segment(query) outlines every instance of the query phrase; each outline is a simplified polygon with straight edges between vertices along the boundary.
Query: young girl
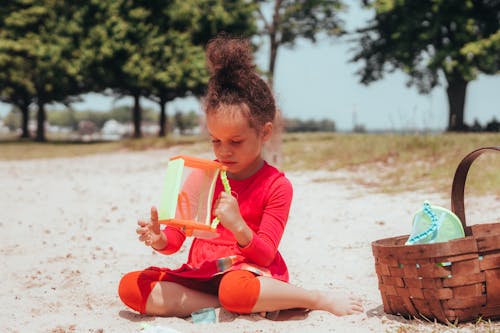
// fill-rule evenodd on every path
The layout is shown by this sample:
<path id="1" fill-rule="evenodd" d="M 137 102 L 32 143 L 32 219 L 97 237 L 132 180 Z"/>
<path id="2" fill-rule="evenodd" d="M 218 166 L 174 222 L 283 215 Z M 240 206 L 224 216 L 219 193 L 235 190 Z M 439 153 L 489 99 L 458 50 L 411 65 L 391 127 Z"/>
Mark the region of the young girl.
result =
<path id="1" fill-rule="evenodd" d="M 216 159 L 226 167 L 232 195 L 225 193 L 220 178 L 216 184 L 212 214 L 221 220 L 217 228 L 220 237 L 212 239 L 193 239 L 187 263 L 176 269 L 151 267 L 141 271 L 131 272 L 122 277 L 119 287 L 119 296 L 126 305 L 143 314 L 184 317 L 201 308 L 222 306 L 229 311 L 242 314 L 274 312 L 282 309 L 303 308 L 328 311 L 336 315 L 356 314 L 363 311 L 360 300 L 347 294 L 308 290 L 290 284 L 287 267 L 278 249 L 287 221 L 292 198 L 292 186 L 284 174 L 268 164 L 261 156 L 263 144 L 271 138 L 276 110 L 274 98 L 267 84 L 259 77 L 252 62 L 251 46 L 247 40 L 220 35 L 208 43 L 206 52 L 208 65 L 211 73 L 204 105 L 208 130 L 210 134 Z M 150 221 L 139 221 L 137 231 L 140 240 L 160 253 L 171 254 L 179 250 L 186 237 L 180 229 L 169 226 L 160 231 L 157 210 L 153 206 Z"/>

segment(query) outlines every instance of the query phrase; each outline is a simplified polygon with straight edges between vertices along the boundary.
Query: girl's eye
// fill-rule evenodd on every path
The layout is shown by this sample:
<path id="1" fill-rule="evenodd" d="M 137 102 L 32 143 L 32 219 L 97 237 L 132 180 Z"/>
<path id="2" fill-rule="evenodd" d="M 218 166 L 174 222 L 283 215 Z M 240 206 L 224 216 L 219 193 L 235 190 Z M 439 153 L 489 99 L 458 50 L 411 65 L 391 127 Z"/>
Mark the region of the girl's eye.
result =
<path id="1" fill-rule="evenodd" d="M 233 141 L 235 140 L 231 141 L 231 142 L 233 145 L 237 145 L 242 143 L 242 141 Z"/>
<path id="2" fill-rule="evenodd" d="M 220 143 L 220 140 L 214 139 L 213 140 L 212 138 L 211 143 L 214 144 Z"/>

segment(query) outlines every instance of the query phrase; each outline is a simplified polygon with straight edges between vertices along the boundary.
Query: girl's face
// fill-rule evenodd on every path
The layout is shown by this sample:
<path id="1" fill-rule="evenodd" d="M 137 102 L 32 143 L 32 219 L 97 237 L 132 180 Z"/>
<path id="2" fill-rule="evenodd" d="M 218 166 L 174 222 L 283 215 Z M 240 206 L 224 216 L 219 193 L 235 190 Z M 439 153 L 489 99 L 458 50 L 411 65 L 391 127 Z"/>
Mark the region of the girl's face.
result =
<path id="1" fill-rule="evenodd" d="M 263 163 L 261 152 L 264 142 L 268 140 L 272 133 L 272 123 L 266 123 L 260 131 L 250 127 L 248 119 L 240 106 L 225 106 L 220 108 L 214 112 L 209 113 L 206 120 L 209 133 L 212 141 L 214 153 L 218 161 L 227 167 L 229 177 L 235 179 L 244 179 L 249 177 L 259 170 Z"/>

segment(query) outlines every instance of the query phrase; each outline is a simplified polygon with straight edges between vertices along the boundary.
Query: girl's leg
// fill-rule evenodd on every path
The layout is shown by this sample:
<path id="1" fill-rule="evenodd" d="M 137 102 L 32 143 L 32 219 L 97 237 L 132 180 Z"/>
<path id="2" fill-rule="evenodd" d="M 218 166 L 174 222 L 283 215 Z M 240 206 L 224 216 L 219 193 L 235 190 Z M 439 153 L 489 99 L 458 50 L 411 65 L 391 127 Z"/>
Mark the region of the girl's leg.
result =
<path id="1" fill-rule="evenodd" d="M 323 310 L 339 316 L 359 313 L 363 312 L 362 302 L 359 298 L 351 296 L 347 293 L 328 291 L 307 290 L 272 278 L 259 276 L 260 286 L 260 290 L 258 299 L 251 312 L 267 312 L 286 309 L 297 308 L 304 308 L 312 310 Z"/>
<path id="2" fill-rule="evenodd" d="M 175 316 L 184 317 L 189 316 L 192 312 L 205 307 L 217 307 L 219 304 L 217 296 L 192 289 L 174 282 L 166 281 L 165 273 L 160 270 L 154 269 L 147 269 L 145 270 L 128 273 L 122 277 L 118 289 L 118 293 L 124 304 L 137 311 L 143 314 L 166 316 Z M 209 282 L 208 280 L 207 289 L 214 289 L 214 294 L 216 294 L 217 281 Z M 210 286 L 212 282 L 215 286 Z"/>
<path id="3" fill-rule="evenodd" d="M 363 312 L 363 308 L 360 300 L 347 294 L 328 291 L 317 291 L 307 290 L 276 279 L 268 277 L 258 276 L 248 271 L 232 271 L 224 275 L 219 287 L 219 300 L 221 305 L 229 311 L 239 313 L 258 313 L 297 308 L 302 308 L 312 310 L 322 310 L 330 312 L 336 315 L 345 315 Z"/>
<path id="4" fill-rule="evenodd" d="M 219 307 L 219 302 L 217 296 L 190 289 L 179 284 L 171 282 L 162 282 L 164 281 L 156 283 L 148 297 L 145 308 L 145 313 L 151 315 L 165 316 L 186 317 L 191 315 L 191 313 L 202 308 L 211 307 Z"/>

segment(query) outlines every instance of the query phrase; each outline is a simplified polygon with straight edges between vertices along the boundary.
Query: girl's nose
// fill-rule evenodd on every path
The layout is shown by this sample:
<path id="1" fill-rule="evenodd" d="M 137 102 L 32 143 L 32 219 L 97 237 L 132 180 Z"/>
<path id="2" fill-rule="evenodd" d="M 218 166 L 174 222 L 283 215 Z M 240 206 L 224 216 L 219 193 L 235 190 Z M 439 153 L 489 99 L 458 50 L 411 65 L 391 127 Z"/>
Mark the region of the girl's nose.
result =
<path id="1" fill-rule="evenodd" d="M 222 146 L 219 151 L 219 154 L 223 157 L 228 157 L 232 156 L 232 150 L 227 146 Z"/>

